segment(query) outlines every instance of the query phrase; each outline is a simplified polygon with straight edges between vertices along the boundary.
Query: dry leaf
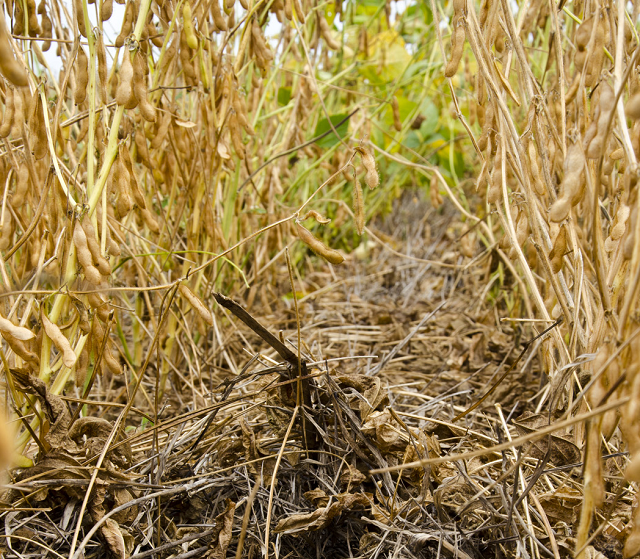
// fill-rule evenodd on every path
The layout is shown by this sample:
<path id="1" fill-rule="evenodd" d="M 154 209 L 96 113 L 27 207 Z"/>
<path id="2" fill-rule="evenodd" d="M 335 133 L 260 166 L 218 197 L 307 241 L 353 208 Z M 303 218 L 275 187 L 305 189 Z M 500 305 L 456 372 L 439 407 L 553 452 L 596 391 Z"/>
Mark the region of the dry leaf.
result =
<path id="1" fill-rule="evenodd" d="M 216 525 L 214 534 L 210 545 L 210 549 L 207 553 L 208 559 L 225 559 L 227 555 L 227 551 L 232 537 L 232 531 L 234 515 L 236 504 L 229 499 L 226 499 L 226 509 L 216 517 L 215 523 Z"/>
<path id="2" fill-rule="evenodd" d="M 326 527 L 331 521 L 331 520 L 342 512 L 342 503 L 335 502 L 328 507 L 320 508 L 310 513 L 295 514 L 279 521 L 274 531 L 276 533 L 293 533 L 303 531 L 315 531 Z"/>
<path id="3" fill-rule="evenodd" d="M 551 450 L 549 462 L 557 466 L 561 466 L 573 464 L 577 464 L 581 462 L 581 452 L 575 444 L 568 440 L 558 436 L 552 435 L 549 437 L 543 438 L 534 442 L 528 454 L 536 459 L 541 459 L 546 455 L 548 448 L 548 441 L 551 440 Z M 522 416 L 513 422 L 519 435 L 522 436 L 533 432 L 537 429 L 548 424 L 548 417 L 545 418 L 542 414 L 532 414 L 530 415 Z"/>
<path id="4" fill-rule="evenodd" d="M 126 551 L 124 539 L 122 534 L 120 531 L 118 523 L 111 518 L 108 518 L 100 528 L 100 532 L 107 544 L 112 555 L 117 559 L 126 559 Z"/>

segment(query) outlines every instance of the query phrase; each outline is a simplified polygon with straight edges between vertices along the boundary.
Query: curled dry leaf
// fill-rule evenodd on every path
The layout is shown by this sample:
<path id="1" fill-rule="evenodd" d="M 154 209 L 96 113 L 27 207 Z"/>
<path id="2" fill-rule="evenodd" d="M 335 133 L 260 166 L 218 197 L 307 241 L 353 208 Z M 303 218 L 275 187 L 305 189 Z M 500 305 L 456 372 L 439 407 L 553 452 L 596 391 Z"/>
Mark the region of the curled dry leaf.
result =
<path id="1" fill-rule="evenodd" d="M 316 220 L 315 221 L 321 224 L 327 224 L 331 222 L 331 219 L 325 217 L 317 211 L 313 210 L 308 210 L 304 215 L 300 217 L 300 222 L 312 217 Z"/>
<path id="2" fill-rule="evenodd" d="M 113 557 L 117 559 L 125 559 L 127 556 L 124 539 L 118 523 L 109 517 L 102 525 L 100 529 L 101 534 L 105 540 Z"/>
<path id="3" fill-rule="evenodd" d="M 215 518 L 215 532 L 216 536 L 212 542 L 209 557 L 212 559 L 225 559 L 228 555 L 228 549 L 232 539 L 232 530 L 234 522 L 234 513 L 237 505 L 230 499 L 226 499 L 226 509 Z"/>
<path id="4" fill-rule="evenodd" d="M 332 520 L 342 512 L 342 505 L 338 502 L 334 502 L 331 506 L 319 508 L 310 513 L 294 514 L 279 521 L 274 530 L 275 533 L 294 533 L 302 531 L 312 531 L 319 530 L 326 527 Z"/>

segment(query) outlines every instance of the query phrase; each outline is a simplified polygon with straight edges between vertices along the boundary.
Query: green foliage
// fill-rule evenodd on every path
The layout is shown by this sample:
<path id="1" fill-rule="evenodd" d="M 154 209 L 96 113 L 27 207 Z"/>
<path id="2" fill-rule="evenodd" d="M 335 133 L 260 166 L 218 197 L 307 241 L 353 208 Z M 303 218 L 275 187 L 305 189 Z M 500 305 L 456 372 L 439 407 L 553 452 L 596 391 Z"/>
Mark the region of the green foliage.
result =
<path id="1" fill-rule="evenodd" d="M 330 117 L 330 121 L 333 126 L 340 136 L 340 138 L 336 137 L 329 123 L 329 119 L 326 118 L 319 120 L 314 133 L 314 137 L 320 136 L 330 131 L 332 132 L 315 142 L 318 147 L 323 148 L 328 148 L 332 147 L 340 142 L 340 139 L 344 139 L 347 135 L 348 127 L 348 122 L 345 122 L 339 126 L 336 126 L 347 117 L 347 114 L 337 114 Z"/>

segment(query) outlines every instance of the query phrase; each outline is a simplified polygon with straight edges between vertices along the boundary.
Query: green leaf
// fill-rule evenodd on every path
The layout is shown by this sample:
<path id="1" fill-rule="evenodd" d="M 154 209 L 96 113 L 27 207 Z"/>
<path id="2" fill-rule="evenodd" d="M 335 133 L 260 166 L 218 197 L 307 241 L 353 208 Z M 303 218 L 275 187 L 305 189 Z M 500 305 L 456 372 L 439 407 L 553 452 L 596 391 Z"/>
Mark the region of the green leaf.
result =
<path id="1" fill-rule="evenodd" d="M 430 8 L 426 2 L 419 2 L 421 3 L 416 3 L 407 7 L 406 14 L 406 18 L 421 18 L 425 25 L 430 25 L 433 21 L 433 16 Z"/>
<path id="2" fill-rule="evenodd" d="M 423 138 L 415 131 L 411 130 L 407 135 L 405 140 L 403 144 L 410 149 L 419 150 L 424 144 Z"/>
<path id="3" fill-rule="evenodd" d="M 291 99 L 292 92 L 290 87 L 280 87 L 278 90 L 277 98 L 279 106 L 284 106 L 288 105 Z"/>
<path id="4" fill-rule="evenodd" d="M 328 131 L 332 132 L 315 143 L 322 148 L 330 148 L 339 142 L 339 140 L 333 132 L 328 120 L 326 118 L 319 121 L 314 132 L 314 138 Z M 348 120 L 338 127 L 337 124 L 349 115 L 344 114 L 340 114 L 332 115 L 330 118 L 333 125 L 336 129 L 341 139 L 345 137 L 348 131 Z"/>
<path id="5" fill-rule="evenodd" d="M 379 85 L 388 83 L 397 79 L 404 73 L 411 60 L 411 56 L 406 50 L 404 41 L 398 33 L 392 30 L 387 30 L 377 34 L 371 40 L 368 56 L 360 55 L 361 62 L 358 68 L 359 72 L 373 84 Z"/>
<path id="6" fill-rule="evenodd" d="M 334 20 L 336 15 L 335 8 L 334 4 L 329 4 L 329 5 L 325 7 L 325 18 L 330 26 L 333 25 Z"/>
<path id="7" fill-rule="evenodd" d="M 396 99 L 398 103 L 400 118 L 403 123 L 404 123 L 410 114 L 415 110 L 418 105 L 414 102 L 399 94 L 396 94 Z M 395 132 L 393 114 L 393 110 L 390 104 L 388 104 L 383 114 L 382 124 L 385 129 L 393 135 Z M 384 143 L 388 148 L 389 142 L 389 137 Z"/>
<path id="8" fill-rule="evenodd" d="M 431 99 L 425 98 L 422 102 L 420 108 L 420 114 L 425 118 L 420 127 L 420 131 L 423 136 L 427 138 L 434 134 L 438 127 L 439 119 L 439 113 L 438 109 Z"/>
<path id="9" fill-rule="evenodd" d="M 367 19 L 376 14 L 383 6 L 386 0 L 359 0 L 356 3 L 356 14 L 359 16 L 365 16 Z"/>

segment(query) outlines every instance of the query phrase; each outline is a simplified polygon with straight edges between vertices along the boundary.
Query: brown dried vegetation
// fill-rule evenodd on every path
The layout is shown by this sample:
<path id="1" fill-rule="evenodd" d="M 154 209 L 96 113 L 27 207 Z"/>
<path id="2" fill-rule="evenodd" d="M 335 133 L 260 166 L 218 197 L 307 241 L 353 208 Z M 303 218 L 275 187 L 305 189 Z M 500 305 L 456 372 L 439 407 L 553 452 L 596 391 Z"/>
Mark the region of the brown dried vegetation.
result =
<path id="1" fill-rule="evenodd" d="M 400 12 L 399 4 L 296 0 L 252 1 L 122 0 L 82 0 L 12 0 L 0 15 L 0 350 L 4 399 L 16 431 L 14 449 L 0 432 L 0 462 L 11 462 L 11 482 L 3 491 L 3 555 L 128 556 L 174 553 L 181 544 L 184 556 L 402 557 L 473 556 L 631 557 L 640 553 L 640 509 L 635 492 L 640 479 L 640 241 L 638 162 L 640 155 L 640 44 L 637 28 L 640 4 L 530 1 L 517 6 L 504 0 L 431 2 Z M 241 299 L 262 322 L 219 294 Z M 415 198 L 399 195 L 415 186 Z M 439 21 L 445 9 L 449 31 Z"/>

